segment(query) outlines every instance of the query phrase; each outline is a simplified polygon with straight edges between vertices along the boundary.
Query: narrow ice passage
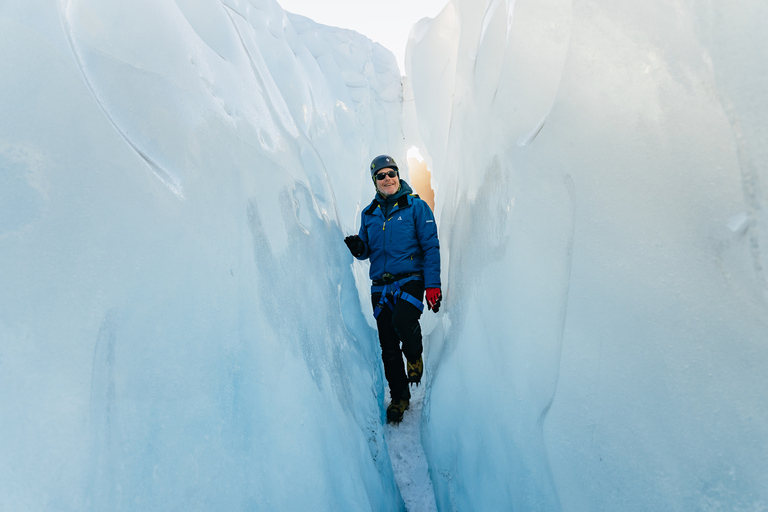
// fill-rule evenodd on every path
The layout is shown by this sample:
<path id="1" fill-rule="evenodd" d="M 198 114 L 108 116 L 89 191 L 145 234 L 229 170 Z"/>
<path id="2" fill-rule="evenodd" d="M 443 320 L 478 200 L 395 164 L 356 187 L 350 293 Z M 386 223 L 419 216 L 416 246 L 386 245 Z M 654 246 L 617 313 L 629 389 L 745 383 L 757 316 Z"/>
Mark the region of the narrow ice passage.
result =
<path id="1" fill-rule="evenodd" d="M 0 510 L 309 510 L 323 512 L 370 510 L 506 510 L 541 511 L 768 510 L 768 371 L 768 194 L 768 65 L 768 1 L 449 0 L 440 15 L 415 25 L 406 80 L 392 54 L 363 36 L 285 13 L 276 0 L 30 0 L 0 2 L 0 440 L 0 492 Z M 385 387 L 370 309 L 370 279 L 341 242 L 373 194 L 366 163 L 377 153 L 403 158 L 413 142 L 435 170 L 436 216 L 443 251 L 444 307 L 424 320 L 426 378 L 399 427 L 382 424 Z"/>
<path id="2" fill-rule="evenodd" d="M 384 432 L 395 478 L 408 512 L 437 512 L 435 497 L 426 457 L 421 441 L 420 427 L 421 423 L 423 403 L 426 392 L 426 384 L 418 386 L 412 386 L 410 405 L 399 425 L 386 424 Z"/>

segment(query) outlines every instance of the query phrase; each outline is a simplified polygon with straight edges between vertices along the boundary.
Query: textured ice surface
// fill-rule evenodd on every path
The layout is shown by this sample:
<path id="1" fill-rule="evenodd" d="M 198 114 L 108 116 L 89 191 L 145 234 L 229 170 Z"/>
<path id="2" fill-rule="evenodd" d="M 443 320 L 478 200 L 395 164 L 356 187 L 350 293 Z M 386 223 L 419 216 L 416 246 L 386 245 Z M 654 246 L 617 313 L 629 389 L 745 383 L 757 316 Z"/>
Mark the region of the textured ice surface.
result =
<path id="1" fill-rule="evenodd" d="M 176 1 L 36 0 L 0 3 L 0 481 L 0 510 L 403 510 L 385 439 L 380 361 L 366 297 L 366 273 L 340 243 L 373 193 L 365 166 L 373 154 L 388 153 L 405 162 L 406 141 L 416 143 L 431 165 L 443 254 L 444 307 L 423 319 L 427 350 L 421 435 L 439 510 L 762 510 L 768 507 L 768 410 L 765 400 L 768 360 L 767 104 L 768 16 L 764 3 L 715 0 L 575 3 L 564 0 L 452 0 L 437 17 L 414 26 L 404 90 L 393 55 L 359 35 L 284 13 L 273 0 Z M 403 485 L 428 488 L 420 473 L 400 474 L 407 464 L 394 464 Z M 391 454 L 416 449 L 412 437 L 394 439 Z"/>
<path id="2" fill-rule="evenodd" d="M 382 387 L 376 337 L 360 309 L 351 256 L 340 240 L 353 229 L 359 205 L 372 191 L 365 164 L 373 153 L 406 155 L 401 136 L 400 75 L 393 55 L 356 33 L 319 26 L 302 17 L 286 16 L 275 1 L 52 1 L 4 2 L 0 8 L 0 380 L 0 510 L 396 510 L 402 508 L 381 426 Z"/>
<path id="3" fill-rule="evenodd" d="M 564 0 L 482 1 L 454 0 L 433 20 L 425 20 L 413 30 L 406 65 L 416 118 L 437 187 L 437 215 L 446 256 L 446 302 L 440 323 L 432 331 L 423 437 L 440 510 L 762 510 L 768 507 L 768 408 L 764 397 L 768 382 L 768 317 L 766 191 L 768 100 L 766 9 L 764 2 L 680 1 L 574 3 Z"/>

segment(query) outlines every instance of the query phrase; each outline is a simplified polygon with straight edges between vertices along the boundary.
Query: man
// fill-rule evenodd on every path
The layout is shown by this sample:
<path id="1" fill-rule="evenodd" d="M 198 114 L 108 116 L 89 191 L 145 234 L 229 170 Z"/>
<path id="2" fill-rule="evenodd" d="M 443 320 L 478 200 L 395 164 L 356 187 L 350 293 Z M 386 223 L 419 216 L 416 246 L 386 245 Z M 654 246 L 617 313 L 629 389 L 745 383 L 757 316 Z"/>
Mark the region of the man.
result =
<path id="1" fill-rule="evenodd" d="M 386 378 L 390 389 L 391 402 L 387 410 L 387 422 L 396 423 L 401 421 L 410 399 L 409 383 L 419 384 L 423 372 L 422 337 L 419 319 L 423 311 L 423 298 L 426 290 L 427 306 L 437 314 L 441 300 L 440 263 L 439 244 L 434 216 L 428 205 L 416 195 L 408 184 L 399 178 L 399 168 L 390 156 L 382 155 L 373 159 L 370 169 L 377 192 L 374 199 L 362 212 L 359 234 L 346 237 L 345 241 L 353 256 L 360 260 L 370 259 L 371 297 L 379 335 Z M 403 363 L 403 354 L 406 358 L 407 375 Z"/>

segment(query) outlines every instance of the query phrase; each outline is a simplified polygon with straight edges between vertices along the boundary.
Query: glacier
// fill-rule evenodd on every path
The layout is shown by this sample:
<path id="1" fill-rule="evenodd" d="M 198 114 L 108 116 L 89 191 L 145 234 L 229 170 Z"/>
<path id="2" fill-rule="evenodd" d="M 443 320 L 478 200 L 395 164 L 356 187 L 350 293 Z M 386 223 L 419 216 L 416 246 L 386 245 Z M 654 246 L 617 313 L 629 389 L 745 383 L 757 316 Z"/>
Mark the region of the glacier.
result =
<path id="1" fill-rule="evenodd" d="M 473 2 L 451 1 L 435 19 L 423 20 L 413 28 L 406 63 L 406 96 L 437 180 L 438 227 L 448 256 L 446 313 L 430 339 L 429 384 L 422 435 L 440 510 L 765 510 L 768 506 L 768 411 L 765 400 L 768 378 L 767 194 L 768 46 L 765 2 L 732 4 L 716 1 L 629 2 L 505 1 Z"/>
<path id="2" fill-rule="evenodd" d="M 758 1 L 686 0 L 631 2 L 544 0 L 450 0 L 438 16 L 419 21 L 411 30 L 403 78 L 392 53 L 361 35 L 285 12 L 275 0 L 137 0 L 129 5 L 98 0 L 34 0 L 0 3 L 0 499 L 1 510 L 405 510 L 382 426 L 386 391 L 369 303 L 367 273 L 342 244 L 373 194 L 366 167 L 372 156 L 386 152 L 404 164 L 408 147 L 417 146 L 431 167 L 442 250 L 445 306 L 423 318 L 426 354 L 421 437 L 439 510 L 651 510 L 754 511 L 768 509 L 768 274 L 768 131 L 768 8 Z"/>
<path id="3" fill-rule="evenodd" d="M 393 476 L 382 428 L 383 390 L 376 335 L 362 311 L 350 254 L 340 240 L 353 229 L 360 196 L 371 193 L 366 171 L 369 154 L 387 150 L 406 154 L 401 132 L 401 80 L 393 55 L 359 34 L 322 27 L 302 17 L 287 15 L 275 1 L 179 2 L 140 1 L 128 4 L 76 1 L 5 2 L 0 9 L 2 116 L 0 136 L 0 290 L 0 405 L 0 510 L 396 510 L 405 508 Z"/>

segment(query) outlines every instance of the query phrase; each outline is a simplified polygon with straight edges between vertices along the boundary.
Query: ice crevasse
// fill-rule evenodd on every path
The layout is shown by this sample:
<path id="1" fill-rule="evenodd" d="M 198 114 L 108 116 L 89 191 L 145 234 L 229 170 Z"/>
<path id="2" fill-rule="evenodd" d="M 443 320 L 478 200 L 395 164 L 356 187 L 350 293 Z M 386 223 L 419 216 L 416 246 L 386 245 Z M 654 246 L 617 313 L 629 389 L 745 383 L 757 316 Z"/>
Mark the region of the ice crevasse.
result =
<path id="1" fill-rule="evenodd" d="M 366 167 L 371 156 L 387 152 L 403 163 L 408 146 L 418 145 L 432 169 L 443 258 L 444 308 L 424 318 L 427 350 L 422 435 L 439 510 L 761 510 L 768 507 L 768 408 L 765 401 L 768 360 L 767 95 L 768 9 L 761 3 L 706 0 L 661 2 L 449 1 L 439 15 L 413 26 L 403 79 L 392 54 L 363 36 L 287 13 L 274 0 L 131 2 L 33 0 L 0 5 L 0 456 L 0 510 L 403 510 L 381 430 L 384 386 L 367 296 L 367 272 L 342 245 L 373 193 Z"/>

